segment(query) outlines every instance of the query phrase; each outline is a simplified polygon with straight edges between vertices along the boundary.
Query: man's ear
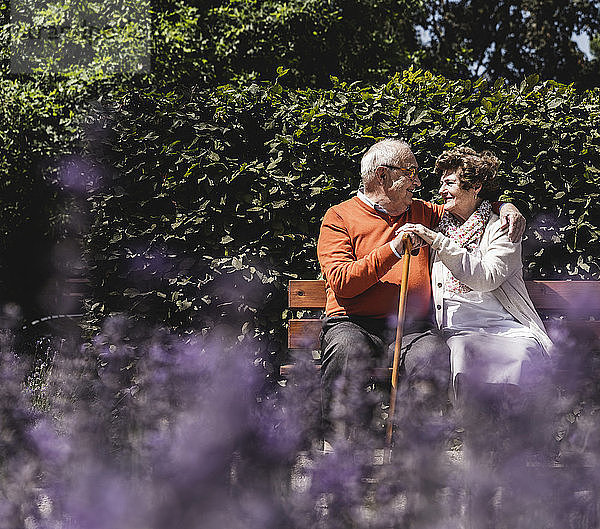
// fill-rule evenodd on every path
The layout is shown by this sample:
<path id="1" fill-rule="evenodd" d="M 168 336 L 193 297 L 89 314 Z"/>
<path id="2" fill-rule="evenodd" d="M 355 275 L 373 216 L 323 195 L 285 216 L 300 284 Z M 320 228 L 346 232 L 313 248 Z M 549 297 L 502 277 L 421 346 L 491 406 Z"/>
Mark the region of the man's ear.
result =
<path id="1" fill-rule="evenodd" d="M 380 166 L 376 168 L 375 173 L 376 177 L 382 180 L 384 180 L 386 176 L 386 171 L 384 167 Z"/>

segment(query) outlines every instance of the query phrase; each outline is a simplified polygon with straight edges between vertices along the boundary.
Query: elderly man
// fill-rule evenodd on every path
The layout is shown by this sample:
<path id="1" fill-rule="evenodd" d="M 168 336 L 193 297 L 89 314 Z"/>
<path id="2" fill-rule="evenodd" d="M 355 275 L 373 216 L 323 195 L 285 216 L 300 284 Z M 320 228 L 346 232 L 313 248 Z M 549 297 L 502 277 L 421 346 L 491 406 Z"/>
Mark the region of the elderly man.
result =
<path id="1" fill-rule="evenodd" d="M 326 284 L 326 311 L 321 338 L 322 356 L 321 381 L 324 425 L 327 437 L 333 436 L 333 425 L 344 426 L 340 434 L 347 435 L 346 426 L 353 423 L 368 427 L 373 419 L 373 408 L 376 404 L 362 389 L 368 385 L 369 367 L 389 365 L 388 349 L 395 337 L 403 247 L 401 236 L 396 236 L 396 230 L 406 223 L 418 223 L 434 229 L 441 219 L 444 207 L 413 198 L 413 193 L 420 185 L 417 162 L 408 144 L 394 139 L 386 139 L 373 145 L 361 159 L 362 186 L 355 197 L 330 208 L 324 216 L 318 242 L 318 258 Z M 409 274 L 401 367 L 403 382 L 400 399 L 410 399 L 412 404 L 438 408 L 446 404 L 449 369 L 449 350 L 433 325 L 429 259 L 429 248 L 424 245 L 412 259 Z M 524 220 L 516 208 L 509 204 L 494 204 L 496 211 L 502 206 L 501 215 L 509 225 L 510 237 L 517 241 L 524 229 Z"/>

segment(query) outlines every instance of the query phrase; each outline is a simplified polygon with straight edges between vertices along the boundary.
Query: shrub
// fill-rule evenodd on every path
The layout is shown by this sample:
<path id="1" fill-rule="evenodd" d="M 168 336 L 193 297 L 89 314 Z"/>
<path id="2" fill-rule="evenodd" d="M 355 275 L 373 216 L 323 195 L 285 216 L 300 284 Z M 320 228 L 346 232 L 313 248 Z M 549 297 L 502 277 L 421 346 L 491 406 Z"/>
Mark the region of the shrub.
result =
<path id="1" fill-rule="evenodd" d="M 286 283 L 290 277 L 315 277 L 319 274 L 315 248 L 321 218 L 329 206 L 351 196 L 359 185 L 358 166 L 362 152 L 378 138 L 400 135 L 410 142 L 420 164 L 425 199 L 435 197 L 436 182 L 432 170 L 436 156 L 446 148 L 465 143 L 477 149 L 490 148 L 501 158 L 507 198 L 516 202 L 530 221 L 525 244 L 526 274 L 531 277 L 599 278 L 600 269 L 589 243 L 598 240 L 597 212 L 599 168 L 598 91 L 579 93 L 574 88 L 532 76 L 518 86 L 505 87 L 504 83 L 453 81 L 410 69 L 381 86 L 342 83 L 333 77 L 331 89 L 286 89 L 282 84 L 286 71 L 281 69 L 276 83 L 254 84 L 241 89 L 230 86 L 176 93 L 162 93 L 150 90 L 124 91 L 96 111 L 84 158 L 103 174 L 103 186 L 90 196 L 93 224 L 87 239 L 87 255 L 92 268 L 94 297 L 90 301 L 90 314 L 97 318 L 123 311 L 184 331 L 192 329 L 221 330 L 222 339 L 258 338 L 267 352 L 281 349 Z"/>
<path id="2" fill-rule="evenodd" d="M 57 184 L 57 170 L 63 159 L 79 149 L 80 131 L 79 122 L 88 104 L 86 100 L 93 92 L 93 88 L 70 79 L 57 83 L 14 78 L 0 80 L 0 96 L 3 102 L 0 109 L 0 140 L 3 146 L 0 161 L 0 259 L 2 302 L 13 302 L 22 307 L 26 318 L 47 314 L 51 309 L 40 298 L 59 264 L 51 262 L 50 256 L 55 242 L 63 239 L 68 231 L 65 211 L 70 199 Z"/>

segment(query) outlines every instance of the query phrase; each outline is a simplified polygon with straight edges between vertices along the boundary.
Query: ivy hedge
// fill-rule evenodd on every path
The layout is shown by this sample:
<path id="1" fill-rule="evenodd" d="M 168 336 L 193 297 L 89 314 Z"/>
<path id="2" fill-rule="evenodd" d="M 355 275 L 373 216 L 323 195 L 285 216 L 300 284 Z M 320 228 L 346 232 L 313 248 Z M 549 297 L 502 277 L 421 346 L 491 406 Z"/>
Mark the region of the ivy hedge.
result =
<path id="1" fill-rule="evenodd" d="M 146 89 L 124 91 L 102 101 L 89 118 L 86 147 L 81 154 L 80 165 L 103 183 L 89 195 L 91 227 L 85 245 L 93 284 L 88 321 L 92 324 L 113 313 L 123 312 L 182 331 L 202 329 L 231 343 L 258 338 L 264 353 L 276 354 L 283 345 L 287 280 L 296 277 L 317 277 L 316 239 L 322 217 L 329 206 L 353 195 L 359 184 L 359 160 L 365 149 L 382 136 L 402 137 L 410 142 L 421 166 L 422 198 L 435 199 L 438 184 L 432 170 L 436 158 L 444 149 L 460 144 L 492 149 L 502 161 L 500 172 L 505 181 L 506 198 L 515 201 L 530 221 L 525 240 L 526 274 L 531 278 L 600 279 L 600 262 L 598 254 L 600 168 L 599 91 L 578 92 L 571 87 L 531 76 L 518 86 L 487 82 L 453 81 L 418 70 L 407 70 L 381 85 L 348 84 L 333 78 L 330 89 L 290 89 L 285 86 L 285 69 L 278 69 L 278 80 L 243 87 L 223 86 L 214 89 L 164 93 Z"/>
<path id="2" fill-rule="evenodd" d="M 0 307 L 10 302 L 19 307 L 23 318 L 27 321 L 50 314 L 73 310 L 63 290 L 65 278 L 81 258 L 77 255 L 65 260 L 65 253 L 77 254 L 78 242 L 71 239 L 85 229 L 80 204 L 86 185 L 80 176 L 70 171 L 70 161 L 81 153 L 86 130 L 82 125 L 95 102 L 113 92 L 118 85 L 132 87 L 149 84 L 144 78 L 101 78 L 52 75 L 28 76 L 0 75 L 0 141 L 3 147 L 0 151 Z"/>
<path id="3" fill-rule="evenodd" d="M 40 295 L 55 272 L 51 257 L 54 243 L 64 239 L 67 221 L 63 215 L 71 198 L 57 184 L 57 173 L 62 159 L 80 150 L 82 133 L 80 127 L 81 116 L 89 105 L 88 100 L 94 92 L 90 87 L 72 79 L 57 83 L 45 83 L 38 80 L 11 78 L 2 78 L 0 83 L 0 140 L 2 147 L 0 154 L 0 303 L 12 302 L 20 306 L 26 319 L 48 314 L 51 310 Z"/>

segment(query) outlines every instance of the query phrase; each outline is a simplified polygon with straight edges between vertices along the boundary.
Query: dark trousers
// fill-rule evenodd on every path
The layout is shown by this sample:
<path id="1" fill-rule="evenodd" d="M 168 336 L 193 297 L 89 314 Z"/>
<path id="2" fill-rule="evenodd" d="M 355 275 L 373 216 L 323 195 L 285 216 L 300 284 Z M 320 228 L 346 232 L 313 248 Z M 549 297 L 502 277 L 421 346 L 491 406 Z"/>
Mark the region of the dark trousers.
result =
<path id="1" fill-rule="evenodd" d="M 392 363 L 396 328 L 390 328 L 385 320 L 344 316 L 324 319 L 321 337 L 322 358 L 321 379 L 323 423 L 325 436 L 340 434 L 348 435 L 348 427 L 370 428 L 374 426 L 374 412 L 382 397 L 375 392 L 367 392 L 365 388 L 369 387 L 373 367 L 388 367 Z M 402 348 L 397 408 L 400 416 L 410 408 L 411 413 L 418 409 L 430 413 L 433 408 L 438 410 L 446 405 L 448 397 L 448 385 L 450 369 L 449 350 L 441 336 L 429 322 L 412 322 L 405 325 Z"/>

